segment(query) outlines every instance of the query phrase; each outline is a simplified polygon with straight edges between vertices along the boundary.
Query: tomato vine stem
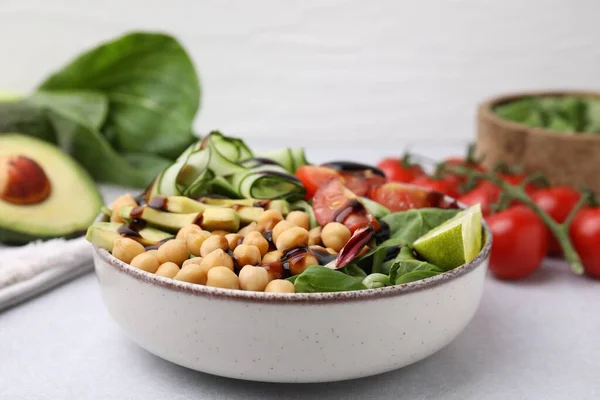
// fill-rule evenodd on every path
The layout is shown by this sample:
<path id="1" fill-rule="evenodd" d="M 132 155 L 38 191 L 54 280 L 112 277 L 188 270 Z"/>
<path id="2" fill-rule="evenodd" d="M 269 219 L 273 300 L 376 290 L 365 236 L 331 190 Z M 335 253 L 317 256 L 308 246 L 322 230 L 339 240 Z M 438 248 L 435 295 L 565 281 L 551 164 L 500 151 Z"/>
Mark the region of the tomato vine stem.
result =
<path id="1" fill-rule="evenodd" d="M 563 223 L 558 223 L 532 200 L 521 185 L 513 185 L 505 181 L 495 173 L 483 172 L 463 167 L 450 167 L 446 171 L 459 175 L 487 180 L 498 186 L 508 197 L 519 201 L 535 212 L 550 230 L 561 246 L 565 258 L 570 265 L 571 271 L 576 274 L 580 275 L 584 273 L 583 265 L 580 258 L 569 237 L 569 227 L 578 210 L 589 201 L 589 193 L 584 193 L 578 202 L 571 211 L 569 215 Z"/>

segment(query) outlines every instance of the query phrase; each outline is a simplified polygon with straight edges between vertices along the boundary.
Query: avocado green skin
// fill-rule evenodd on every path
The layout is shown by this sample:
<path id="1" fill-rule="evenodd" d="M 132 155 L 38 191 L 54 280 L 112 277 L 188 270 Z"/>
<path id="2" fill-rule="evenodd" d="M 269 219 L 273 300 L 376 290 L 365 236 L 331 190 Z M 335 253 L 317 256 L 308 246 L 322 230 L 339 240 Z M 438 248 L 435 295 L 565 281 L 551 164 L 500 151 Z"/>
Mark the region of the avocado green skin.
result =
<path id="1" fill-rule="evenodd" d="M 21 245 L 29 243 L 29 242 L 41 240 L 42 241 L 48 240 L 59 237 L 66 238 L 66 239 L 79 237 L 85 235 L 85 230 L 79 231 L 74 232 L 68 235 L 52 236 L 35 236 L 20 232 L 0 228 L 0 243 L 11 245 Z"/>

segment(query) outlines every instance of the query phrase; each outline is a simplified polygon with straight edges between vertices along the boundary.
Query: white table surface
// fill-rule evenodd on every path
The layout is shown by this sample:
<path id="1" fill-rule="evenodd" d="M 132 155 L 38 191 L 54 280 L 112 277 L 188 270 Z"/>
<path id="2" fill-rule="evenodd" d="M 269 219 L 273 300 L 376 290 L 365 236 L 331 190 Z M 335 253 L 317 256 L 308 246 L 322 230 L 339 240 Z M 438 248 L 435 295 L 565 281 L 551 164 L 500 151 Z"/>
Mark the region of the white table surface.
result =
<path id="1" fill-rule="evenodd" d="M 480 308 L 464 332 L 445 349 L 419 363 L 385 374 L 357 380 L 325 384 L 269 384 L 220 378 L 183 368 L 153 356 L 137 346 L 121 332 L 104 308 L 95 276 L 87 274 L 52 291 L 0 314 L 0 399 L 245 399 L 434 399 L 600 399 L 600 284 L 596 281 L 572 275 L 564 262 L 547 261 L 543 267 L 529 278 L 516 283 L 509 283 L 488 279 Z"/>

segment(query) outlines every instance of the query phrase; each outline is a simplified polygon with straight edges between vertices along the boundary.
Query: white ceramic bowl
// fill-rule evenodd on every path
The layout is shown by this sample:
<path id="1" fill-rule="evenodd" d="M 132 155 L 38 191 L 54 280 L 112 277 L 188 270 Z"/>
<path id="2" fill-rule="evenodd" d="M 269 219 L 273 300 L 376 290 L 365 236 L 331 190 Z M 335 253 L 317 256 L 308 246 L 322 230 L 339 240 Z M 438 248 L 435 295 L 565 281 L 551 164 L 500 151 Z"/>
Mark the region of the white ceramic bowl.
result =
<path id="1" fill-rule="evenodd" d="M 305 294 L 286 294 L 237 291 L 196 285 L 156 276 L 125 264 L 103 249 L 94 248 L 94 262 L 104 301 L 111 315 L 125 332 L 144 349 L 171 362 L 199 371 L 232 378 L 272 382 L 320 382 L 350 379 L 382 373 L 414 363 L 440 350 L 460 334 L 475 313 L 482 295 L 491 246 L 491 236 L 486 226 L 485 245 L 479 256 L 470 263 L 440 275 L 412 283 L 377 289 L 349 292 Z"/>

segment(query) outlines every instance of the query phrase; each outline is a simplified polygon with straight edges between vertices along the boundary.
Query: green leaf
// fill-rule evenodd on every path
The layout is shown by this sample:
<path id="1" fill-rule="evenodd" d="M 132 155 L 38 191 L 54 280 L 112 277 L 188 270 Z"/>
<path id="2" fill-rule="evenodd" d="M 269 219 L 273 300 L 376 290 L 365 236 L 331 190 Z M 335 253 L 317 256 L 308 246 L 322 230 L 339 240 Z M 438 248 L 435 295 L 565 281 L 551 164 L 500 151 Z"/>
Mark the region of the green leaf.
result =
<path id="1" fill-rule="evenodd" d="M 12 102 L 0 103 L 0 133 L 12 133 L 16 132 L 32 136 L 42 140 L 55 143 L 55 135 L 51 124 L 47 117 L 46 113 L 38 107 L 26 101 L 20 101 L 18 102 Z"/>
<path id="2" fill-rule="evenodd" d="M 396 285 L 408 283 L 428 278 L 435 276 L 442 273 L 434 270 L 421 270 L 419 271 L 415 271 L 409 272 L 399 277 L 395 282 Z"/>
<path id="3" fill-rule="evenodd" d="M 56 134 L 56 142 L 62 149 L 70 154 L 91 173 L 95 180 L 120 184 L 126 186 L 143 187 L 150 183 L 154 177 L 156 170 L 135 168 L 113 149 L 108 142 L 97 129 L 101 122 L 102 117 L 106 115 L 108 102 L 102 94 L 90 92 L 68 92 L 62 91 L 57 93 L 45 92 L 38 92 L 27 100 L 30 104 L 34 104 L 44 110 Z M 141 161 L 139 155 L 136 160 Z"/>
<path id="4" fill-rule="evenodd" d="M 381 246 L 400 245 L 411 245 L 417 239 L 435 227 L 440 225 L 457 214 L 461 210 L 454 210 L 430 208 L 424 208 L 422 209 L 415 209 L 391 214 L 383 218 L 382 221 L 388 224 L 390 231 L 390 239 L 381 244 Z"/>
<path id="5" fill-rule="evenodd" d="M 590 133 L 600 133 L 600 99 L 587 99 L 587 124 L 584 131 Z"/>
<path id="6" fill-rule="evenodd" d="M 358 279 L 354 277 L 335 270 L 320 266 L 312 266 L 307 268 L 304 272 L 297 277 L 294 283 L 296 292 L 301 293 L 334 292 L 360 290 L 366 289 L 366 286 Z"/>
<path id="7" fill-rule="evenodd" d="M 506 119 L 516 122 L 523 123 L 529 119 L 531 114 L 535 112 L 536 106 L 536 100 L 531 97 L 518 100 L 509 102 L 504 104 L 498 105 L 494 110 L 498 115 Z"/>
<path id="8" fill-rule="evenodd" d="M 416 276 L 414 272 L 426 272 L 430 274 L 436 275 L 444 272 L 444 270 L 436 266 L 425 261 L 417 260 L 409 247 L 403 247 L 393 263 L 389 273 L 390 281 L 398 283 L 398 280 L 405 280 L 410 278 L 402 278 L 406 275 L 413 274 L 408 276 L 410 277 Z M 407 283 L 403 281 L 400 283 Z"/>
<path id="9" fill-rule="evenodd" d="M 339 271 L 362 281 L 367 275 L 365 271 L 355 264 L 350 264 L 345 267 L 339 270 Z"/>
<path id="10" fill-rule="evenodd" d="M 149 153 L 174 158 L 194 140 L 192 133 L 192 123 L 199 105 L 200 87 L 193 63 L 181 45 L 173 38 L 165 34 L 142 33 L 131 33 L 115 40 L 101 45 L 84 53 L 42 83 L 40 89 L 46 91 L 69 90 L 93 91 L 104 94 L 108 100 L 110 110 L 103 129 L 115 149 L 128 153 Z"/>

